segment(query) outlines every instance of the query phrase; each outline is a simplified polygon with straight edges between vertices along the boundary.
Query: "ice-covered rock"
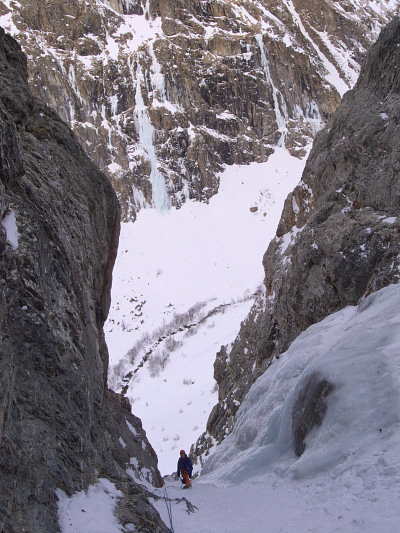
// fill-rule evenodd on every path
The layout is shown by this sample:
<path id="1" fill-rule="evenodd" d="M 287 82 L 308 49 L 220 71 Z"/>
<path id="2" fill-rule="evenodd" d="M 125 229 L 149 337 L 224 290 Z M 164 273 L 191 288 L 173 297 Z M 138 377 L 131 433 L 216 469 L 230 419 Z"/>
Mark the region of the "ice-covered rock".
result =
<path id="1" fill-rule="evenodd" d="M 335 479 L 345 474 L 354 480 L 358 475 L 367 483 L 382 482 L 387 475 L 393 485 L 398 474 L 382 468 L 383 455 L 389 463 L 397 463 L 400 443 L 400 395 L 399 391 L 400 369 L 398 356 L 400 344 L 400 283 L 383 288 L 364 299 L 357 307 L 348 307 L 311 326 L 294 341 L 288 350 L 272 363 L 270 367 L 251 387 L 236 415 L 236 422 L 232 433 L 219 445 L 215 447 L 202 472 L 206 482 L 236 484 L 253 479 L 259 481 L 274 473 L 284 478 Z"/>
<path id="2" fill-rule="evenodd" d="M 221 351 L 215 364 L 215 376 L 219 383 L 219 402 L 211 414 L 208 423 L 208 432 L 219 441 L 233 428 L 235 413 L 254 380 L 268 368 L 272 358 L 286 350 L 301 331 L 335 311 L 347 305 L 354 305 L 365 295 L 400 280 L 400 221 L 398 217 L 400 204 L 399 151 L 398 118 L 400 110 L 400 86 L 397 66 L 400 60 L 400 21 L 397 16 L 385 29 L 371 51 L 355 88 L 344 96 L 343 103 L 326 127 L 317 135 L 300 183 L 286 200 L 276 236 L 270 244 L 263 260 L 265 272 L 265 293 L 256 304 L 243 324 L 241 330 L 228 355 Z"/>

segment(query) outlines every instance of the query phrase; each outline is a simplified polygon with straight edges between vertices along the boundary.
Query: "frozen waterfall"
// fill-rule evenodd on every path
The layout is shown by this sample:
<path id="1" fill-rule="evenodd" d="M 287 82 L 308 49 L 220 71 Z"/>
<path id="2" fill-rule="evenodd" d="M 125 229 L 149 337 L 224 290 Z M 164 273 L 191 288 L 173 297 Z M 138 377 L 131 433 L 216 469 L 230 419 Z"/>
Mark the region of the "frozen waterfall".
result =
<path id="1" fill-rule="evenodd" d="M 135 117 L 136 126 L 139 138 L 139 142 L 140 146 L 149 160 L 151 169 L 150 176 L 150 180 L 152 187 L 152 202 L 154 207 L 158 210 L 168 210 L 170 207 L 170 200 L 167 193 L 165 179 L 163 175 L 158 169 L 158 165 L 155 151 L 154 140 L 154 128 L 151 123 L 149 115 L 143 99 L 141 88 L 143 78 L 143 74 L 140 65 L 138 65 L 136 73 Z"/>
<path id="2" fill-rule="evenodd" d="M 287 130 L 286 125 L 287 115 L 287 111 L 286 104 L 279 90 L 275 86 L 272 79 L 270 71 L 268 59 L 267 60 L 263 39 L 261 34 L 256 34 L 255 38 L 261 54 L 261 60 L 262 66 L 264 70 L 267 83 L 269 83 L 272 89 L 273 98 L 274 104 L 274 108 L 278 130 L 281 134 L 280 141 L 279 139 L 278 146 L 284 147 Z M 281 101 L 282 111 L 278 99 L 278 91 L 281 97 Z"/>

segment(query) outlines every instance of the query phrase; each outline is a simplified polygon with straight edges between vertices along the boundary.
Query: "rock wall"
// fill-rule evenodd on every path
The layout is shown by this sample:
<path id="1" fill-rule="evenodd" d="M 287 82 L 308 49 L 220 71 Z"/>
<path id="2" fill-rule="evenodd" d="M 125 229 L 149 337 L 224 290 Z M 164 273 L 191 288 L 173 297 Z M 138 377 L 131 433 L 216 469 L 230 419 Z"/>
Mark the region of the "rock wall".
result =
<path id="1" fill-rule="evenodd" d="M 179 206 L 190 197 L 207 201 L 219 188 L 218 172 L 227 164 L 266 160 L 277 144 L 285 145 L 293 153 L 303 157 L 305 145 L 311 142 L 316 132 L 338 107 L 340 100 L 337 87 L 342 93 L 354 83 L 366 51 L 382 25 L 390 19 L 392 7 L 383 0 L 373 3 L 361 0 L 354 5 L 346 0 L 318 0 L 311 4 L 302 0 L 214 0 L 208 1 L 178 0 L 54 0 L 45 4 L 40 0 L 1 0 L 0 21 L 18 39 L 28 56 L 32 91 L 55 109 L 71 126 L 89 155 L 110 178 L 121 202 L 123 219 L 134 218 L 137 211 L 148 204 L 158 207 Z"/>
<path id="2" fill-rule="evenodd" d="M 349 305 L 355 305 L 364 296 L 400 279 L 400 150 L 399 122 L 400 116 L 400 21 L 397 16 L 385 29 L 371 51 L 354 89 L 346 94 L 340 107 L 326 127 L 317 135 L 300 183 L 286 200 L 276 236 L 269 246 L 263 260 L 265 272 L 265 291 L 244 322 L 231 350 L 224 346 L 217 356 L 214 375 L 219 385 L 219 401 L 208 418 L 207 433 L 197 442 L 197 454 L 204 453 L 211 443 L 211 436 L 219 441 L 231 430 L 238 407 L 254 380 L 267 369 L 272 358 L 285 351 L 300 332 L 331 313 Z"/>
<path id="3" fill-rule="evenodd" d="M 108 356 L 102 329 L 109 307 L 112 269 L 117 249 L 120 211 L 117 199 L 108 180 L 87 157 L 70 130 L 53 111 L 33 97 L 28 90 L 26 59 L 15 41 L 0 29 L 0 385 L 0 530 L 6 533 L 28 531 L 38 533 L 59 532 L 56 489 L 62 489 L 69 495 L 86 488 L 100 477 L 108 477 L 126 495 L 118 503 L 120 520 L 137 524 L 139 531 L 167 531 L 156 512 L 148 503 L 145 490 L 134 483 L 125 471 L 131 457 L 137 457 L 138 477 L 143 466 L 149 470 L 149 481 L 161 486 L 156 457 L 137 418 L 130 414 L 130 406 L 106 387 Z"/>

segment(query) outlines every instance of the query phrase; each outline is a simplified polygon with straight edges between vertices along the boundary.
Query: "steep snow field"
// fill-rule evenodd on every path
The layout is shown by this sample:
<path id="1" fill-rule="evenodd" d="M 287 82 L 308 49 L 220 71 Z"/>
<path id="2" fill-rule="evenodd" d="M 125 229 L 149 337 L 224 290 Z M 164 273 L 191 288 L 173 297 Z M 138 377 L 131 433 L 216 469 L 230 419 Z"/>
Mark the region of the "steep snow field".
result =
<path id="1" fill-rule="evenodd" d="M 400 285 L 392 285 L 368 297 L 357 307 L 349 307 L 308 328 L 252 387 L 239 410 L 234 431 L 216 450 L 204 468 L 204 475 L 194 482 L 194 490 L 184 492 L 197 510 L 189 515 L 183 502 L 172 504 L 173 524 L 175 533 L 191 530 L 200 533 L 245 532 L 343 532 L 398 533 L 400 526 Z M 299 459 L 293 452 L 292 417 L 293 403 L 310 375 L 315 373 L 328 380 L 336 388 L 327 396 L 327 411 L 320 427 L 312 430 L 306 439 L 306 450 Z M 168 497 L 183 496 L 178 482 L 169 480 L 167 486 Z M 155 504 L 169 525 L 164 502 L 160 501 Z"/>
<path id="2" fill-rule="evenodd" d="M 253 386 L 239 410 L 234 431 L 214 452 L 200 477 L 193 481 L 193 489 L 182 492 L 179 481 L 166 477 L 166 489 L 153 490 L 157 497 L 167 495 L 171 500 L 172 524 L 174 533 L 193 531 L 197 533 L 334 533 L 398 533 L 400 529 L 400 365 L 400 285 L 392 285 L 368 297 L 357 307 L 349 307 L 308 328 Z M 119 493 L 110 482 L 103 480 L 85 492 L 68 498 L 58 490 L 60 521 L 64 533 L 113 533 L 135 530 L 131 524 L 124 530 L 114 522 L 112 513 Z M 306 439 L 306 450 L 299 459 L 293 452 L 292 411 L 294 401 L 310 375 L 316 372 L 336 386 L 327 398 L 327 411 L 321 425 L 312 431 Z M 154 503 L 167 525 L 171 525 L 165 500 L 154 499 Z M 189 507 L 182 496 L 191 501 Z"/>
<path id="3" fill-rule="evenodd" d="M 212 406 L 216 403 L 213 375 L 213 363 L 220 346 L 231 343 L 237 335 L 241 322 L 249 312 L 255 293 L 263 280 L 262 256 L 275 232 L 285 197 L 299 181 L 305 161 L 293 157 L 283 148 L 277 148 L 267 163 L 228 167 L 222 175 L 219 193 L 206 204 L 189 201 L 179 210 L 159 211 L 150 208 L 140 211 L 136 222 L 123 224 L 117 261 L 114 272 L 110 315 L 105 327 L 106 338 L 110 353 L 110 386 L 119 392 L 126 385 L 126 394 L 133 404 L 133 412 L 142 419 L 143 426 L 159 458 L 159 468 L 164 475 L 174 471 L 178 449 L 188 448 L 203 431 Z"/>

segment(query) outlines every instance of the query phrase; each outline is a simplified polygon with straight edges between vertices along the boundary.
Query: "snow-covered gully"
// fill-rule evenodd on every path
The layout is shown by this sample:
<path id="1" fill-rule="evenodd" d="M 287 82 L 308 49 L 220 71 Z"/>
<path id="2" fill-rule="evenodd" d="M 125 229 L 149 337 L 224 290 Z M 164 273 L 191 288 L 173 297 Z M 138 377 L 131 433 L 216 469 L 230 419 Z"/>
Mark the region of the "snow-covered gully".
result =
<path id="1" fill-rule="evenodd" d="M 17 44 L 1 31 L 0 123 L 4 177 L 0 181 L 2 290 L 0 299 L 2 384 L 6 396 L 0 402 L 2 488 L 0 506 L 0 532 L 123 533 L 167 533 L 162 519 L 173 533 L 400 533 L 400 262 L 398 204 L 398 80 L 394 73 L 400 43 L 399 0 L 323 0 L 308 4 L 299 0 L 214 0 L 207 2 L 140 0 L 4 0 L 0 2 L 0 26 L 17 38 L 27 57 L 28 69 Z M 195 465 L 192 490 L 184 490 L 174 474 L 180 447 L 191 452 Z M 367 49 L 393 15 L 387 35 L 366 60 Z M 362 64 L 366 64 L 355 91 L 339 99 L 355 84 Z M 327 124 L 318 137 L 303 173 L 315 134 Z M 122 219 L 116 266 L 111 273 Z M 62 121 L 71 125 L 82 148 Z"/>
<path id="2" fill-rule="evenodd" d="M 172 207 L 169 211 L 141 210 L 135 223 L 123 223 L 117 262 L 114 270 L 112 304 L 105 331 L 110 354 L 109 384 L 116 392 L 124 391 L 132 403 L 134 412 L 140 418 L 159 459 L 159 467 L 162 474 L 170 474 L 175 467 L 176 451 L 183 447 L 189 448 L 205 429 L 207 418 L 217 399 L 213 370 L 215 356 L 221 346 L 232 342 L 251 307 L 255 294 L 263 279 L 262 257 L 267 243 L 273 237 L 285 197 L 299 181 L 305 161 L 291 156 L 286 149 L 277 147 L 267 163 L 228 167 L 222 175 L 219 193 L 206 204 L 190 201 L 178 210 Z M 169 345 L 167 357 L 165 343 Z"/>
<path id="3" fill-rule="evenodd" d="M 189 513 L 184 501 L 172 505 L 175 533 L 191 530 L 201 533 L 237 533 L 245 531 L 250 533 L 339 532 L 395 533 L 400 527 L 400 511 L 398 505 L 400 490 L 400 367 L 398 356 L 400 345 L 400 285 L 392 285 L 368 297 L 357 307 L 347 307 L 306 330 L 253 386 L 238 413 L 234 431 L 214 452 L 199 479 L 195 480 L 193 490 L 184 493 L 195 509 Z M 334 388 L 327 398 L 327 411 L 322 423 L 307 436 L 305 452 L 298 458 L 293 450 L 292 416 L 295 399 L 311 375 L 317 374 L 333 383 Z M 166 484 L 169 498 L 183 497 L 178 482 L 169 477 Z M 162 500 L 154 502 L 161 514 L 166 518 Z"/>
<path id="4" fill-rule="evenodd" d="M 194 531 L 198 533 L 296 533 L 340 532 L 345 533 L 395 533 L 399 531 L 400 513 L 398 505 L 400 494 L 400 364 L 398 356 L 400 345 L 400 285 L 391 285 L 365 299 L 356 307 L 347 307 L 309 328 L 294 341 L 289 350 L 271 365 L 270 369 L 255 382 L 238 412 L 234 432 L 213 453 L 206 464 L 202 475 L 193 481 L 193 489 L 183 492 L 179 481 L 171 476 L 165 478 L 165 489 L 155 489 L 142 480 L 154 495 L 153 502 L 168 526 L 170 522 L 165 496 L 170 502 L 173 529 L 175 533 Z M 85 494 L 79 494 L 70 499 L 60 494 L 60 512 L 66 531 L 82 533 L 83 509 L 86 524 L 96 523 L 95 533 L 120 533 L 119 525 L 112 522 L 112 510 L 120 494 L 109 484 L 102 484 Z M 317 374 L 332 382 L 333 390 L 327 397 L 327 410 L 321 425 L 313 429 L 306 438 L 305 452 L 298 458 L 294 451 L 292 417 L 296 398 L 311 375 Z M 97 519 L 104 515 L 104 527 Z"/>

